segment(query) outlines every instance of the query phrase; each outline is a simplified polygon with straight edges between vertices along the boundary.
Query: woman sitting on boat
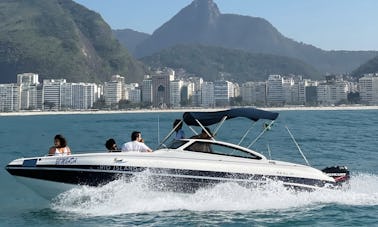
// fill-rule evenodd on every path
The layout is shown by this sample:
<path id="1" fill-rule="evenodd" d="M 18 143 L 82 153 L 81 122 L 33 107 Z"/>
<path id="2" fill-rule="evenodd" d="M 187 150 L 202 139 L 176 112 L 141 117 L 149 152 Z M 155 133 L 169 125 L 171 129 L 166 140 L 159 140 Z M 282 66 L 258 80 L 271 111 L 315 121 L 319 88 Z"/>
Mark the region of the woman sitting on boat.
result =
<path id="1" fill-rule="evenodd" d="M 71 151 L 69 147 L 67 146 L 67 142 L 65 138 L 61 135 L 60 136 L 59 134 L 54 137 L 54 146 L 52 146 L 49 150 L 49 156 L 58 156 L 71 155 Z"/>
<path id="2" fill-rule="evenodd" d="M 188 146 L 188 150 L 204 152 L 211 153 L 212 151 L 211 145 L 209 143 L 199 142 L 195 142 L 194 144 L 189 147 Z M 206 128 L 202 129 L 201 134 L 196 135 L 191 137 L 191 139 L 211 139 L 213 138 L 213 134 L 212 133 L 208 127 L 204 127 Z"/>

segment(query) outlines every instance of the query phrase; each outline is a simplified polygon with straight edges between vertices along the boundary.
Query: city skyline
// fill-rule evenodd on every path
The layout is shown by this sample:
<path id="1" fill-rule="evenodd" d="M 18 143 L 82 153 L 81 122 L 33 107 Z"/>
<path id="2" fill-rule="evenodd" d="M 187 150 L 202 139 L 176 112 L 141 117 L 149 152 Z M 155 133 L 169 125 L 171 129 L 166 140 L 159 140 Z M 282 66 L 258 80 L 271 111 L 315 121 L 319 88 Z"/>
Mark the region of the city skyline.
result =
<path id="1" fill-rule="evenodd" d="M 221 13 L 230 13 L 263 18 L 267 20 L 285 36 L 299 42 L 310 44 L 325 50 L 378 50 L 378 44 L 375 40 L 378 34 L 378 27 L 374 24 L 378 19 L 378 14 L 374 13 L 378 6 L 378 1 L 370 0 L 359 1 L 355 0 L 335 0 L 331 1 L 321 0 L 310 0 L 306 1 L 296 0 L 286 0 L 282 1 L 266 0 L 257 0 L 249 1 L 237 0 L 233 1 L 221 0 L 214 0 L 218 7 Z M 100 13 L 104 20 L 114 29 L 125 29 L 127 28 L 150 34 L 159 27 L 169 20 L 183 8 L 190 4 L 193 0 L 164 0 L 158 1 L 138 0 L 110 0 L 105 2 L 101 0 L 73 0 L 76 2 L 83 5 L 89 9 Z"/>
<path id="2" fill-rule="evenodd" d="M 252 105 L 256 106 L 273 107 L 290 105 L 311 106 L 329 106 L 353 104 L 378 105 L 378 74 L 367 74 L 360 78 L 358 82 L 345 80 L 342 75 L 327 76 L 325 81 L 314 81 L 306 79 L 299 75 L 292 75 L 284 76 L 271 74 L 267 81 L 259 82 L 248 81 L 240 85 L 226 80 L 205 81 L 201 78 L 183 74 L 176 78 L 174 69 L 166 68 L 157 71 L 149 77 L 144 78 L 142 88 L 136 83 L 126 83 L 125 78 L 119 75 L 114 75 L 111 80 L 102 85 L 93 83 L 70 83 L 63 79 L 44 79 L 42 84 L 39 83 L 38 74 L 32 73 L 17 74 L 17 84 L 0 84 L 0 112 L 16 112 L 24 110 L 74 110 L 107 109 L 107 110 L 137 108 L 153 108 L 166 109 L 186 107 L 201 107 L 205 108 L 212 107 L 239 106 Z M 143 95 L 146 90 L 148 94 Z"/>

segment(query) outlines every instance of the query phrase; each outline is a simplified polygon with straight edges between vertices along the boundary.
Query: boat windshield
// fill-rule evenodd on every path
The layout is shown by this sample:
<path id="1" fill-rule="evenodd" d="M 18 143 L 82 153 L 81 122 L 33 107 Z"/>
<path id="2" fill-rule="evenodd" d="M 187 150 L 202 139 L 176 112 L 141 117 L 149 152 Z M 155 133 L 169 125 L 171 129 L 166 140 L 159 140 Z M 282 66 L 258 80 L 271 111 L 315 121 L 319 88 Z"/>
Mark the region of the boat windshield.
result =
<path id="1" fill-rule="evenodd" d="M 197 152 L 202 152 L 215 154 L 229 156 L 247 158 L 260 160 L 262 158 L 253 154 L 237 148 L 225 145 L 220 144 L 216 144 L 198 141 L 197 141 L 185 149 L 185 150 Z"/>
<path id="2" fill-rule="evenodd" d="M 171 141 L 166 147 L 166 148 L 172 149 L 176 149 L 180 147 L 189 141 L 176 140 Z"/>

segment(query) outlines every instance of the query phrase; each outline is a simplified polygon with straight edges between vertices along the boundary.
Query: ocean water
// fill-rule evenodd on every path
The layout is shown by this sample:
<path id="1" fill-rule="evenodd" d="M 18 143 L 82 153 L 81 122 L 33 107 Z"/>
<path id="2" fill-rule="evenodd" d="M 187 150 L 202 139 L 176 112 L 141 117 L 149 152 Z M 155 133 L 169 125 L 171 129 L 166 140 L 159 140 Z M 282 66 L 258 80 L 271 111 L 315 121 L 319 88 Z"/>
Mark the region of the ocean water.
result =
<path id="1" fill-rule="evenodd" d="M 52 201 L 45 200 L 18 182 L 3 167 L 0 173 L 1 188 L 0 193 L 0 226 L 131 226 L 135 225 L 148 226 L 378 226 L 378 110 L 364 110 L 302 111 L 280 111 L 280 116 L 269 131 L 252 147 L 270 158 L 304 164 L 303 159 L 287 132 L 285 126 L 289 128 L 312 166 L 319 168 L 335 165 L 347 165 L 352 174 L 349 188 L 342 190 L 324 190 L 312 192 L 295 192 L 284 190 L 281 184 L 273 182 L 265 188 L 247 189 L 235 184 L 219 184 L 212 188 L 199 190 L 193 194 L 151 191 L 147 189 L 143 173 L 130 183 L 118 180 L 98 188 L 84 187 L 64 192 Z M 0 116 L 0 142 L 1 166 L 5 167 L 11 160 L 21 157 L 42 156 L 46 154 L 55 134 L 64 134 L 73 153 L 96 152 L 104 151 L 105 140 L 111 137 L 115 138 L 119 145 L 129 140 L 130 134 L 133 130 L 140 130 L 147 144 L 152 148 L 156 148 L 158 143 L 170 130 L 174 119 L 181 117 L 182 113 L 127 113 L 123 114 L 102 114 L 27 116 Z M 246 130 L 252 126 L 251 132 L 242 144 L 248 146 L 258 134 L 262 126 L 243 119 L 235 119 L 226 122 L 220 130 L 217 139 L 238 143 Z M 190 130 L 184 126 L 185 131 L 189 136 Z"/>

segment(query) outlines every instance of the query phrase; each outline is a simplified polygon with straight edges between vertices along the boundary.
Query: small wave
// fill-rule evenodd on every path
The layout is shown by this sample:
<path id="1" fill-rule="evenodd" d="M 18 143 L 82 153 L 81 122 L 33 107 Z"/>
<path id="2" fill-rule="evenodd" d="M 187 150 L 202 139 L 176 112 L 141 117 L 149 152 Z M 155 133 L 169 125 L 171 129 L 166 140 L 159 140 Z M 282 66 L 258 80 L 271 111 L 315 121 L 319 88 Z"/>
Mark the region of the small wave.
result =
<path id="1" fill-rule="evenodd" d="M 201 189 L 192 194 L 169 192 L 153 191 L 148 188 L 148 175 L 140 176 L 131 182 L 126 182 L 122 179 L 114 181 L 101 187 L 87 187 L 85 186 L 71 190 L 61 194 L 55 199 L 51 205 L 52 209 L 59 211 L 72 212 L 80 215 L 99 216 L 117 215 L 131 213 L 141 213 L 174 210 L 213 211 L 251 211 L 284 210 L 295 208 L 300 208 L 315 209 L 320 205 L 338 204 L 343 205 L 368 206 L 374 206 L 378 205 L 378 176 L 373 174 L 361 173 L 352 176 L 349 188 L 341 190 L 319 190 L 312 192 L 297 192 L 286 189 L 280 182 L 271 182 L 263 187 L 255 188 L 246 188 L 234 183 L 227 183 L 219 184 L 211 188 Z"/>

